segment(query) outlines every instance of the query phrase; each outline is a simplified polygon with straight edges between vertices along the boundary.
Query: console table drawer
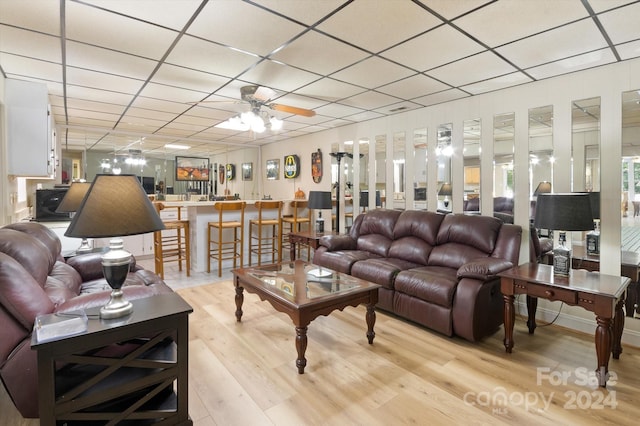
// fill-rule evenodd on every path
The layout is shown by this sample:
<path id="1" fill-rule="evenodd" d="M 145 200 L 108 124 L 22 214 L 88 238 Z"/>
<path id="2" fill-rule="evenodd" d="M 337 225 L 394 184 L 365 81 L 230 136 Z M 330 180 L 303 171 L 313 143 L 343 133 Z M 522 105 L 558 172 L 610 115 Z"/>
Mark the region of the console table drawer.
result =
<path id="1" fill-rule="evenodd" d="M 577 293 L 573 291 L 569 290 L 554 288 L 547 286 L 530 283 L 527 286 L 527 294 L 531 296 L 538 297 L 554 301 L 561 301 L 573 305 L 577 304 Z"/>

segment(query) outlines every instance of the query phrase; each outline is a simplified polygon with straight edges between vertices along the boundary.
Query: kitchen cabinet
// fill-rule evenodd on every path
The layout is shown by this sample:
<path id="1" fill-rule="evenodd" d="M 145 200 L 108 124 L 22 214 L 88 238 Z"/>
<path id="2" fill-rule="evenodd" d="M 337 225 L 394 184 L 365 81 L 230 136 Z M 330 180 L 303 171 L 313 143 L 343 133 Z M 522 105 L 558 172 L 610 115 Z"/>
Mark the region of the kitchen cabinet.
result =
<path id="1" fill-rule="evenodd" d="M 58 157 L 54 132 L 48 99 L 48 90 L 45 84 L 12 79 L 5 79 L 5 95 L 7 134 L 8 175 L 25 177 L 54 178 L 56 173 L 56 164 Z"/>

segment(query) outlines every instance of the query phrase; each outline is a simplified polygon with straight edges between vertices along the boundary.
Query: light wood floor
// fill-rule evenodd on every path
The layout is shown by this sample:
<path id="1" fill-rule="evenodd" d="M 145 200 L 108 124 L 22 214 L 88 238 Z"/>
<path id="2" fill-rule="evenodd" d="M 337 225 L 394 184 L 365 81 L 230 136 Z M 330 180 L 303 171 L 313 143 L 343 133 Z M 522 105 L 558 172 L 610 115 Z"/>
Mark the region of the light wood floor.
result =
<path id="1" fill-rule="evenodd" d="M 534 336 L 529 335 L 521 317 L 516 322 L 514 354 L 505 354 L 502 330 L 480 343 L 472 344 L 461 339 L 442 336 L 383 313 L 377 313 L 374 345 L 367 344 L 364 307 L 349 308 L 315 320 L 309 325 L 306 374 L 299 375 L 295 366 L 295 330 L 288 317 L 274 311 L 268 303 L 246 293 L 242 323 L 236 323 L 233 285 L 228 280 L 209 285 L 187 287 L 177 290 L 194 308 L 190 321 L 190 413 L 195 425 L 426 425 L 455 424 L 580 425 L 597 424 L 636 425 L 640 415 L 640 349 L 625 347 L 620 360 L 611 360 L 610 369 L 617 376 L 604 391 L 586 378 L 596 365 L 593 336 L 568 331 L 557 326 L 539 327 Z M 37 420 L 23 420 L 12 406 L 6 394 L 0 390 L 0 425 L 38 425 Z"/>

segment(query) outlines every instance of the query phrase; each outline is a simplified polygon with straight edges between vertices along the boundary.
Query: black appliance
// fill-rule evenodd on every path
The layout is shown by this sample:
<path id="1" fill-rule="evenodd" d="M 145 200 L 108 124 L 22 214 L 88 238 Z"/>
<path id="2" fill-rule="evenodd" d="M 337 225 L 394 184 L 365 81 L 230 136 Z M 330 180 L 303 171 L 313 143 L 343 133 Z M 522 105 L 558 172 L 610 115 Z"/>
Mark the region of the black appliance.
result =
<path id="1" fill-rule="evenodd" d="M 62 221 L 70 221 L 70 212 L 61 213 L 55 212 L 68 190 L 68 186 L 63 188 L 45 189 L 36 190 L 35 220 L 39 222 Z"/>
<path id="2" fill-rule="evenodd" d="M 138 180 L 140 181 L 143 188 L 146 194 L 155 194 L 155 181 L 154 177 L 137 176 Z"/>

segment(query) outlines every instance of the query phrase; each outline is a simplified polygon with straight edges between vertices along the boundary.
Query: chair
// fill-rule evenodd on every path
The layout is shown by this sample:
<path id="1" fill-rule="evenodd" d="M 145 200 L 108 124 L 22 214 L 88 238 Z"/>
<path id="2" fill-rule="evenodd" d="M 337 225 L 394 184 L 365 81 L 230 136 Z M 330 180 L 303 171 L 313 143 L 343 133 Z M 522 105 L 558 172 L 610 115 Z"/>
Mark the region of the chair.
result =
<path id="1" fill-rule="evenodd" d="M 257 256 L 257 263 L 260 267 L 263 254 L 271 254 L 271 263 L 276 263 L 276 253 L 278 262 L 282 261 L 282 211 L 283 201 L 256 201 L 255 206 L 258 210 L 258 218 L 249 221 L 250 228 L 249 259 L 249 266 L 252 266 L 252 256 L 255 252 Z M 271 227 L 271 232 L 264 234 L 264 227 Z M 255 234 L 253 232 L 255 226 Z"/>
<path id="2" fill-rule="evenodd" d="M 294 213 L 290 216 L 282 216 L 282 238 L 283 242 L 280 247 L 290 247 L 290 244 L 288 234 L 291 232 L 299 232 L 303 224 L 309 225 L 311 221 L 310 216 L 310 211 L 308 208 L 308 201 L 303 201 L 295 200 L 290 202 L 290 206 Z M 307 258 L 310 259 L 310 251 L 307 246 Z M 297 259 L 300 255 L 300 247 L 298 244 L 298 248 Z M 289 228 L 285 230 L 285 226 Z M 304 214 L 306 210 L 306 217 Z"/>
<path id="3" fill-rule="evenodd" d="M 176 218 L 163 220 L 166 230 L 154 232 L 154 250 L 155 272 L 164 280 L 164 264 L 167 262 L 177 262 L 179 271 L 182 271 L 183 260 L 185 262 L 186 276 L 190 277 L 190 253 L 191 249 L 190 242 L 190 235 L 189 220 L 181 220 L 181 207 L 169 207 L 177 209 L 177 214 Z M 167 208 L 162 202 L 153 202 L 158 214 Z"/>
<path id="4" fill-rule="evenodd" d="M 218 222 L 208 222 L 208 251 L 207 272 L 211 272 L 211 259 L 217 259 L 218 263 L 218 276 L 222 276 L 222 261 L 225 260 L 233 259 L 233 268 L 237 268 L 237 259 L 240 259 L 240 267 L 243 266 L 244 223 L 244 212 L 246 205 L 245 201 L 233 202 L 226 201 L 224 202 L 215 202 L 214 207 L 219 213 Z M 233 239 L 226 241 L 223 240 L 223 230 L 233 230 Z M 217 238 L 212 239 L 212 231 L 217 231 Z M 237 235 L 240 230 L 240 236 Z"/>

